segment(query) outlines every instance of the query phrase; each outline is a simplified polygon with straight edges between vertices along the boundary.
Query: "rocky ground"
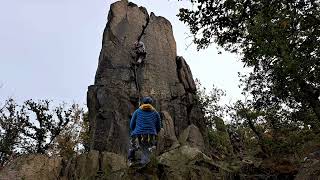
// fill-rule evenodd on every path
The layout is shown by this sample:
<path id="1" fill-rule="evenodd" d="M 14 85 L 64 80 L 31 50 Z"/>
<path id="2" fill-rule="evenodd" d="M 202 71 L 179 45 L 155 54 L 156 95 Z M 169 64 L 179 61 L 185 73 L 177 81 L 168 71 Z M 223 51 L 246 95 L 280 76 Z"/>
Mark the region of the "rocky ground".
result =
<path id="1" fill-rule="evenodd" d="M 320 161 L 319 157 L 314 157 L 307 159 L 299 169 L 298 173 L 293 175 L 282 173 L 267 174 L 268 169 L 256 166 L 254 162 L 239 162 L 228 163 L 224 161 L 215 161 L 210 158 L 201 152 L 198 148 L 194 148 L 187 145 L 182 145 L 162 154 L 158 156 L 154 155 L 151 162 L 145 168 L 133 168 L 127 166 L 126 158 L 118 154 L 107 152 L 102 152 L 94 151 L 74 157 L 68 160 L 64 160 L 59 157 L 50 157 L 38 154 L 22 156 L 14 160 L 10 164 L 0 171 L 0 179 L 3 180 L 91 180 L 120 180 L 124 179 L 133 180 L 143 180 L 147 179 L 156 180 L 167 180 L 175 179 L 180 180 L 188 179 L 192 180 L 225 179 L 241 179 L 245 180 L 249 179 L 256 180 L 256 179 L 267 180 L 271 179 L 278 180 L 294 179 L 301 180 L 313 180 L 320 179 Z M 231 167 L 236 165 L 238 167 Z"/>
<path id="2" fill-rule="evenodd" d="M 49 157 L 42 155 L 30 155 L 20 157 L 12 162 L 5 168 L 1 172 L 0 179 L 4 180 L 6 179 L 43 180 L 66 179 L 64 180 L 73 179 L 77 180 L 84 179 L 111 179 L 115 180 L 120 179 L 199 179 L 233 179 L 233 174 L 229 171 L 216 163 L 196 148 L 193 148 L 189 146 L 181 146 L 155 157 L 146 167 L 140 169 L 134 168 L 129 168 L 124 157 L 114 153 L 93 151 L 73 158 L 66 161 L 58 157 Z"/>

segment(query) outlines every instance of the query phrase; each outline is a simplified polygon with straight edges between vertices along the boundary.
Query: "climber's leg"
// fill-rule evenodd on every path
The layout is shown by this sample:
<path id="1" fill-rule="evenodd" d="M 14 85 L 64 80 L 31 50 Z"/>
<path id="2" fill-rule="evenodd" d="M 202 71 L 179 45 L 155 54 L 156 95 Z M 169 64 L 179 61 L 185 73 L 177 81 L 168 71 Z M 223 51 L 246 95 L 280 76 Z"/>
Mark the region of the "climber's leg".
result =
<path id="1" fill-rule="evenodd" d="M 150 140 L 148 137 L 148 135 L 144 135 L 144 136 L 139 142 L 142 153 L 141 161 L 140 162 L 142 166 L 143 166 L 149 163 L 150 161 L 150 156 L 151 154 L 150 149 L 151 145 Z"/>
<path id="2" fill-rule="evenodd" d="M 140 55 L 137 61 L 137 62 L 139 65 L 142 61 L 142 57 Z"/>
<path id="3" fill-rule="evenodd" d="M 145 165 L 149 163 L 150 162 L 150 158 L 151 152 L 150 154 L 149 147 L 147 146 L 143 146 L 141 150 L 142 150 L 141 165 Z"/>
<path id="4" fill-rule="evenodd" d="M 156 150 L 157 146 L 157 136 L 155 135 L 151 135 L 150 138 L 150 146 L 149 151 L 152 152 Z"/>
<path id="5" fill-rule="evenodd" d="M 141 64 L 143 61 L 144 63 L 144 61 L 146 57 L 146 53 L 144 52 L 142 53 L 137 53 L 137 62 L 136 60 L 137 64 Z"/>
<path id="6" fill-rule="evenodd" d="M 138 148 L 136 141 L 136 137 L 135 136 L 131 136 L 133 137 L 130 137 L 130 146 L 128 154 L 129 165 L 135 161 L 135 153 Z"/>

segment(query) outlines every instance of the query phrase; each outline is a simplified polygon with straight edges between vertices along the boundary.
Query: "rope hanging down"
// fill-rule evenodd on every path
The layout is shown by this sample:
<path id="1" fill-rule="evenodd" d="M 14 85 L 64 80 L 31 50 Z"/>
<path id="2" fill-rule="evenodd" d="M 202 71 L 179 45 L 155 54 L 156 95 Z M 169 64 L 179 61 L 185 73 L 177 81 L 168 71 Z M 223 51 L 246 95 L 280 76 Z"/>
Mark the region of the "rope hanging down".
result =
<path id="1" fill-rule="evenodd" d="M 134 72 L 135 82 L 136 88 L 138 92 L 139 100 L 139 107 L 141 104 L 141 93 L 139 84 L 138 79 L 137 69 L 137 65 L 134 65 Z"/>
<path id="2" fill-rule="evenodd" d="M 140 64 L 142 64 L 146 57 L 145 47 L 143 42 L 141 40 L 142 37 L 145 33 L 146 28 L 149 22 L 149 20 L 148 18 L 146 24 L 142 26 L 142 31 L 140 35 L 138 37 L 136 42 L 135 43 L 135 47 L 136 53 L 135 62 L 133 63 L 134 67 L 134 71 L 135 81 L 136 88 L 138 92 L 139 100 L 139 107 L 141 104 L 141 98 L 142 98 L 141 94 L 140 87 L 138 79 L 137 66 Z"/>

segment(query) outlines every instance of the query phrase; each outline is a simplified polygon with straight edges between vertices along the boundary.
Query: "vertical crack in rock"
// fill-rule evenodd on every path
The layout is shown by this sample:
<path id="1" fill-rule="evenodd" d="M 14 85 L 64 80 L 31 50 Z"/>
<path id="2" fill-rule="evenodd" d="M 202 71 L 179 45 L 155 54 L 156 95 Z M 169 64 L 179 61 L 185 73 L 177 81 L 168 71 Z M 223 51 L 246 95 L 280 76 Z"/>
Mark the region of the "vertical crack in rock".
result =
<path id="1" fill-rule="evenodd" d="M 146 18 L 146 24 L 141 28 L 143 28 L 141 33 L 139 37 L 138 36 L 138 41 L 140 41 L 142 37 L 145 33 L 145 31 L 149 23 L 150 19 L 149 14 Z M 140 10 L 142 9 L 141 7 Z"/>
<path id="2" fill-rule="evenodd" d="M 193 104 L 189 104 L 191 105 L 187 105 L 187 117 L 188 125 L 191 125 L 192 121 L 191 123 L 190 113 L 191 114 L 193 108 Z"/>
<path id="3" fill-rule="evenodd" d="M 139 68 L 139 65 L 134 64 L 133 71 L 134 77 L 136 89 L 139 95 L 138 105 L 139 104 L 140 106 L 140 101 L 142 97 L 141 92 L 141 85 L 139 83 L 139 79 L 137 71 L 137 68 Z M 149 23 L 150 18 L 149 17 L 148 13 L 147 13 L 146 9 L 145 9 L 142 7 L 138 8 L 145 14 L 147 15 L 146 18 L 146 24 L 142 26 L 142 30 L 139 36 L 138 37 L 137 41 L 140 41 L 142 37 L 145 33 L 145 31 Z M 132 5 L 134 3 L 130 4 L 129 2 L 128 6 Z M 143 64 L 141 64 L 140 63 L 141 69 Z"/>
<path id="4" fill-rule="evenodd" d="M 103 155 L 101 151 L 99 151 L 98 158 L 98 169 L 96 177 L 96 179 L 99 179 L 103 177 L 102 163 L 103 159 Z"/>

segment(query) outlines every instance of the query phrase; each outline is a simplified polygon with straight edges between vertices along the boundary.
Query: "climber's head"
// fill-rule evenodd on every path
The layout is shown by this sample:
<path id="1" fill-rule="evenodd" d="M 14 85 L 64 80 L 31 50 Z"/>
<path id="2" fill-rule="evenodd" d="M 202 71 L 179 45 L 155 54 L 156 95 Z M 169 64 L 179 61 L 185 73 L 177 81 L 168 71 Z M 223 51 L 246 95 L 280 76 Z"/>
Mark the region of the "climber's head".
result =
<path id="1" fill-rule="evenodd" d="M 143 98 L 142 101 L 143 104 L 152 104 L 153 100 L 151 97 L 147 96 Z"/>

